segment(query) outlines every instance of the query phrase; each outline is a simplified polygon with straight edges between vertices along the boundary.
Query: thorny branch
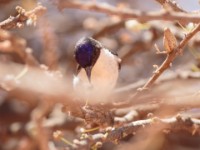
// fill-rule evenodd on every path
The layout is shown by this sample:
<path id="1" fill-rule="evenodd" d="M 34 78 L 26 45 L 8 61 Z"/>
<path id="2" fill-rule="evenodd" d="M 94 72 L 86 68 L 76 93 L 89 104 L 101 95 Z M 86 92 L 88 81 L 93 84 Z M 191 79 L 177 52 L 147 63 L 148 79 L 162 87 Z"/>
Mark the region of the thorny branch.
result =
<path id="1" fill-rule="evenodd" d="M 155 81 L 159 78 L 162 73 L 172 65 L 172 63 L 176 57 L 182 54 L 183 49 L 189 41 L 194 35 L 200 31 L 200 24 L 198 24 L 193 31 L 189 32 L 185 37 L 174 50 L 171 51 L 173 52 L 168 53 L 166 58 L 160 66 L 155 70 L 153 74 L 141 89 L 140 87 L 135 94 L 131 95 L 128 101 L 120 103 L 115 104 L 116 107 L 125 107 L 130 106 L 130 103 L 134 103 L 133 99 L 137 97 L 137 98 L 145 91 L 150 87 L 152 86 Z"/>
<path id="2" fill-rule="evenodd" d="M 196 33 L 200 31 L 200 24 L 198 24 L 194 30 L 186 35 L 185 37 L 180 43 L 172 52 L 168 54 L 166 58 L 159 68 L 157 69 L 153 75 L 149 80 L 142 88 L 141 90 L 148 89 L 155 81 L 165 70 L 169 68 L 174 59 L 179 55 L 182 54 L 183 49 L 189 41 Z"/>

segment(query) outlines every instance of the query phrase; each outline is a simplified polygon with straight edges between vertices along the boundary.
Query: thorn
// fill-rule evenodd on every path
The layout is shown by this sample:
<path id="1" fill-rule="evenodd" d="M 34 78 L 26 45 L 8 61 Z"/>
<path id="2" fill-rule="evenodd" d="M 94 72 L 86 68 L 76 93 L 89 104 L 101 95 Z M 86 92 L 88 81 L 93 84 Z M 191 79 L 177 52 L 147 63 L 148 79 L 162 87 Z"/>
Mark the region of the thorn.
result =
<path id="1" fill-rule="evenodd" d="M 156 54 L 160 53 L 161 52 L 157 45 L 158 44 L 154 44 L 154 46 L 156 50 Z"/>
<path id="2" fill-rule="evenodd" d="M 158 65 L 154 64 L 153 67 L 154 68 L 157 70 L 159 68 Z"/>
<path id="3" fill-rule="evenodd" d="M 155 74 L 159 73 L 159 66 L 155 64 L 153 66 L 156 70 L 152 72 Z"/>

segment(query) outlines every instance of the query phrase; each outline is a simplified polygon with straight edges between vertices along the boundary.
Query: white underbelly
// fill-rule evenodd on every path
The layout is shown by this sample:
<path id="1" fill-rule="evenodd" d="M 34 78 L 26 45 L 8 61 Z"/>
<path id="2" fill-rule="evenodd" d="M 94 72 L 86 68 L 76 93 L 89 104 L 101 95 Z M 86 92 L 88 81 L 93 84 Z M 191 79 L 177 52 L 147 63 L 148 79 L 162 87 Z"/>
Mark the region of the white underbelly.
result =
<path id="1" fill-rule="evenodd" d="M 84 94 L 81 96 L 90 94 L 88 95 L 102 96 L 104 95 L 105 96 L 109 94 L 112 91 L 116 84 L 116 82 L 118 78 L 119 69 L 118 66 L 117 58 L 107 50 L 103 50 L 100 54 L 100 55 L 97 61 L 93 67 L 92 69 L 91 76 L 91 84 L 88 79 L 88 78 L 84 69 L 81 69 L 81 70 L 78 75 L 79 76 L 74 77 L 74 82 L 73 80 L 75 90 L 80 94 Z"/>

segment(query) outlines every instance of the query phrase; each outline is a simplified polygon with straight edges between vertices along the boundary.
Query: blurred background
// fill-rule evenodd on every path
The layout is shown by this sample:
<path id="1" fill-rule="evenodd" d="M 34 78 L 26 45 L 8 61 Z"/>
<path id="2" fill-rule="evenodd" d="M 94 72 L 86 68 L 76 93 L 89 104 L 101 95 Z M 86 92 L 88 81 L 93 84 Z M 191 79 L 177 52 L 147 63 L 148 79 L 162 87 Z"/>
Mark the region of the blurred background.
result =
<path id="1" fill-rule="evenodd" d="M 141 24 L 133 20 L 123 21 L 118 17 L 92 11 L 86 11 L 78 9 L 69 9 L 59 10 L 53 0 L 0 0 L 0 22 L 6 19 L 10 16 L 16 16 L 15 6 L 21 6 L 26 10 L 30 10 L 34 8 L 38 2 L 48 9 L 43 16 L 39 17 L 35 26 L 25 26 L 19 29 L 8 30 L 14 35 L 25 39 L 28 47 L 32 49 L 33 55 L 39 63 L 48 66 L 50 70 L 54 71 L 58 70 L 70 79 L 72 79 L 76 68 L 76 64 L 73 56 L 75 43 L 82 37 L 91 36 L 98 40 L 106 47 L 112 51 L 117 52 L 122 61 L 122 65 L 116 89 L 119 89 L 144 79 L 148 79 L 152 74 L 154 70 L 153 65 L 155 64 L 160 65 L 165 58 L 165 55 L 157 55 L 154 46 L 155 42 L 161 50 L 164 50 L 163 45 L 163 31 L 166 27 L 170 28 L 177 38 L 178 42 L 184 37 L 184 29 L 179 26 L 176 22 L 158 21 L 153 21 Z M 0 88 L 0 149 L 5 150 L 40 149 L 37 145 L 37 140 L 33 141 L 26 132 L 25 127 L 31 119 L 32 114 L 37 104 L 28 104 L 18 98 Z M 186 71 L 198 72 L 200 65 L 200 58 L 199 37 L 189 43 L 181 57 L 177 57 L 170 69 L 163 73 L 162 77 L 165 77 Z M 158 95 L 161 91 L 163 95 L 172 95 L 192 94 L 200 90 L 199 85 L 199 78 L 184 80 L 182 76 L 181 79 L 173 79 L 156 86 L 152 92 Z M 84 2 L 88 2 L 100 4 L 106 3 L 122 9 L 126 8 L 135 9 L 142 11 L 158 11 L 162 9 L 162 6 L 154 0 L 100 0 L 84 0 Z M 172 134 L 169 140 L 174 142 L 173 144 L 178 146 L 167 147 L 172 149 L 193 150 L 200 148 L 200 141 L 196 139 L 187 143 L 182 142 L 189 139 L 183 136 L 179 136 L 175 138 Z M 184 10 L 190 12 L 199 10 L 199 0 L 175 0 Z M 68 137 L 72 140 L 75 136 L 74 132 L 75 128 L 74 125 L 78 123 L 72 119 L 61 127 L 65 127 Z M 16 63 L 24 64 L 19 58 L 4 58 L 8 55 L 0 52 L 0 61 L 3 62 L 10 60 Z M 66 115 L 60 111 L 60 105 L 56 105 L 53 109 L 54 115 L 61 118 L 66 118 Z M 55 146 L 50 146 L 52 150 L 59 148 L 61 149 L 66 146 L 61 142 L 57 142 Z M 112 144 L 108 144 L 101 149 L 111 149 Z M 132 87 L 127 93 L 133 92 L 136 88 Z M 51 136 L 49 145 L 54 143 Z M 35 99 L 27 94 L 26 98 Z M 125 145 L 131 149 L 131 145 Z M 124 97 L 125 93 L 119 96 Z M 114 146 L 113 149 L 120 148 Z M 180 139 L 179 142 L 176 138 Z M 57 126 L 55 128 L 61 128 Z M 53 115 L 52 111 L 50 114 Z"/>

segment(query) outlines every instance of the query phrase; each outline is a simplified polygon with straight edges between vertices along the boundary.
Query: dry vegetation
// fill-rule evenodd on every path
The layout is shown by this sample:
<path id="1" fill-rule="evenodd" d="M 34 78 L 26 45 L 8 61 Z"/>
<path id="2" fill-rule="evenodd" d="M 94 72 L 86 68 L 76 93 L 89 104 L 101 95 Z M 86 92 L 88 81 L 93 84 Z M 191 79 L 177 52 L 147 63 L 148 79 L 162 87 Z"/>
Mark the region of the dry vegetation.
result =
<path id="1" fill-rule="evenodd" d="M 200 16 L 198 11 L 189 12 L 180 7 L 175 1 L 167 0 L 156 0 L 149 2 L 157 6 L 157 10 L 152 6 L 153 10 L 144 10 L 138 6 L 139 2 L 130 0 L 118 1 L 113 0 L 105 2 L 90 0 L 46 0 L 14 1 L 0 1 L 0 84 L 0 149 L 7 150 L 38 150 L 87 149 L 110 149 L 165 150 L 169 149 L 176 150 L 196 150 L 200 149 L 200 50 Z M 76 41 L 84 36 L 90 36 L 98 40 L 106 47 L 116 52 L 122 60 L 122 66 L 117 86 L 108 98 L 102 99 L 102 103 L 94 99 L 90 100 L 88 105 L 73 91 L 72 80 L 76 65 L 73 55 L 74 48 Z"/>

